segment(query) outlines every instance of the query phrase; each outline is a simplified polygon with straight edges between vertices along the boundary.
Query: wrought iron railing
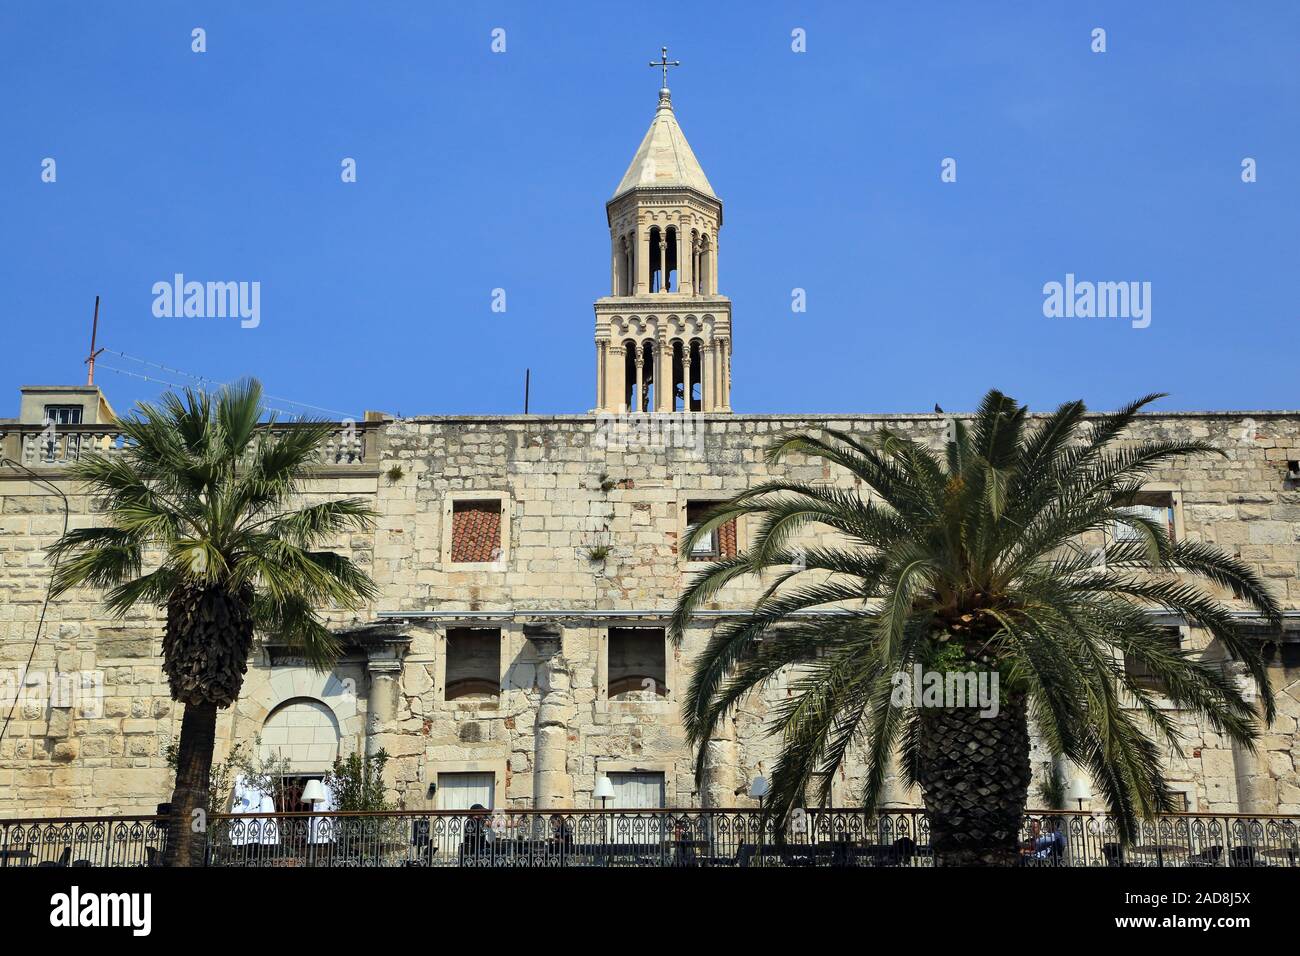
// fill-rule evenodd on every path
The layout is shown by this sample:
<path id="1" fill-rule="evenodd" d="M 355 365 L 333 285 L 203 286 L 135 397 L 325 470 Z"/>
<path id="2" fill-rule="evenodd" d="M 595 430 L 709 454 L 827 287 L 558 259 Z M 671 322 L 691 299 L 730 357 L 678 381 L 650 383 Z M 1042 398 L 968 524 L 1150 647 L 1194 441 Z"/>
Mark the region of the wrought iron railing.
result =
<path id="1" fill-rule="evenodd" d="M 923 810 L 864 811 L 815 809 L 796 812 L 780 830 L 758 810 L 607 810 L 470 812 L 456 811 L 219 815 L 209 821 L 204 859 L 209 867 L 402 866 L 467 867 L 764 867 L 933 866 L 928 820 Z M 1300 820 L 1277 816 L 1179 814 L 1142 823 L 1137 839 L 1122 845 L 1112 819 L 1104 814 L 1068 811 L 1027 812 L 1021 834 L 1023 864 L 1031 866 L 1300 866 Z M 0 866 L 131 866 L 161 863 L 165 822 L 157 816 L 0 821 Z"/>
<path id="2" fill-rule="evenodd" d="M 0 867 L 67 866 L 111 867 L 152 865 L 160 862 L 165 840 L 164 820 L 153 816 L 119 816 L 0 821 Z"/>

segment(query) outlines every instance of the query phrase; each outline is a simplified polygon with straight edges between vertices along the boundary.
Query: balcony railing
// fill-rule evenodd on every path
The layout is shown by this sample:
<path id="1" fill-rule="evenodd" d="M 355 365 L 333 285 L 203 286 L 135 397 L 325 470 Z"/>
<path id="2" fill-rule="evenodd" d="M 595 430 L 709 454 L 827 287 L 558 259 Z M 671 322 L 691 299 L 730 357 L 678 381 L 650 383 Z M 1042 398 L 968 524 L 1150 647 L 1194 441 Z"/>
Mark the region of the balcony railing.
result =
<path id="1" fill-rule="evenodd" d="M 160 862 L 165 840 L 164 826 L 160 818 L 153 816 L 119 816 L 115 817 L 84 817 L 57 819 L 0 821 L 0 867 L 67 866 L 117 867 L 122 866 L 146 866 Z"/>
<path id="2" fill-rule="evenodd" d="M 113 425 L 59 425 L 49 429 L 36 425 L 0 425 L 0 455 L 10 457 L 31 468 L 61 466 L 77 460 L 84 454 L 95 452 L 110 455 L 122 452 L 128 441 L 118 427 Z M 377 460 L 373 446 L 375 434 L 380 424 L 363 422 L 354 424 L 341 422 L 318 451 L 318 464 L 325 465 L 362 464 Z M 277 426 L 277 432 L 294 426 Z"/>
<path id="3" fill-rule="evenodd" d="M 770 818 L 755 810 L 615 810 L 472 812 L 454 811 L 217 815 L 207 831 L 206 865 L 213 867 L 400 866 L 469 867 L 773 867 L 933 866 L 928 820 L 922 809 L 881 812 L 818 809 L 797 812 L 778 833 Z M 1027 812 L 1022 830 L 1023 862 L 1031 866 L 1300 867 L 1300 819 L 1276 816 L 1184 814 L 1165 816 L 1142 824 L 1137 840 L 1122 846 L 1110 817 L 1093 812 Z M 164 820 L 155 816 L 0 821 L 0 867 L 61 866 L 146 866 L 160 863 L 165 842 Z"/>

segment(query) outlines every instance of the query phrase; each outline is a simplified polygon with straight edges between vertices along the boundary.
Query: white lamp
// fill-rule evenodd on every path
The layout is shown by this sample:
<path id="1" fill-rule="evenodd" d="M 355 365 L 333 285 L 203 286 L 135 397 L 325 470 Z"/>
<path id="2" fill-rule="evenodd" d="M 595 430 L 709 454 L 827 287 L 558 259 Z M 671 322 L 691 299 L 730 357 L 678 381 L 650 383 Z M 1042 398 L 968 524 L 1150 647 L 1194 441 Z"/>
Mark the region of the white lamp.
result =
<path id="1" fill-rule="evenodd" d="M 326 793 L 322 781 L 318 779 L 313 779 L 308 781 L 304 788 L 300 800 L 304 803 L 314 804 L 326 801 Z"/>
<path id="2" fill-rule="evenodd" d="M 1083 801 L 1092 799 L 1093 794 L 1089 780 L 1081 776 L 1076 776 L 1072 780 L 1068 789 L 1068 798 L 1079 802 L 1079 810 L 1083 811 Z"/>
<path id="3" fill-rule="evenodd" d="M 749 796 L 760 801 L 760 806 L 762 801 L 769 794 L 769 784 L 765 777 L 759 772 L 752 780 L 749 787 Z"/>
<path id="4" fill-rule="evenodd" d="M 328 822 L 322 818 L 310 817 L 308 821 L 309 866 L 314 866 L 316 858 L 316 844 L 321 841 Z M 313 779 L 308 781 L 304 787 L 300 799 L 302 803 L 309 804 L 314 812 L 316 804 L 324 802 L 326 798 L 326 793 L 322 781 L 318 779 Z"/>
<path id="5" fill-rule="evenodd" d="M 605 801 L 615 795 L 611 782 L 608 777 L 603 775 L 596 778 L 593 796 L 601 800 L 602 809 L 605 809 Z"/>

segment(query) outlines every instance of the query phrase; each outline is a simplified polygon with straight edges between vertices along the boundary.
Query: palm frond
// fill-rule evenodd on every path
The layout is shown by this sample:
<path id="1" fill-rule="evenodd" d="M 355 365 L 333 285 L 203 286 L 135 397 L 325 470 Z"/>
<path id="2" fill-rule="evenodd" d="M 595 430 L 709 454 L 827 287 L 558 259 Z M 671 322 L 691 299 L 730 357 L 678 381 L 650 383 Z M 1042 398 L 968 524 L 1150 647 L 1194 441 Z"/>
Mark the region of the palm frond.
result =
<path id="1" fill-rule="evenodd" d="M 333 426 L 310 422 L 272 430 L 275 417 L 265 415 L 260 384 L 248 379 L 213 394 L 196 390 L 166 394 L 156 403 L 142 403 L 118 424 L 128 440 L 124 449 L 111 455 L 86 454 L 68 472 L 102 503 L 105 527 L 69 530 L 49 550 L 59 563 L 54 585 L 57 595 L 81 585 L 104 589 L 103 603 L 119 617 L 142 604 L 169 608 L 176 596 L 197 589 L 218 589 L 232 595 L 249 595 L 258 621 L 301 648 L 313 662 L 323 665 L 339 647 L 319 613 L 325 609 L 359 610 L 376 596 L 376 587 L 362 569 L 346 557 L 320 547 L 330 537 L 371 527 L 376 514 L 357 498 L 295 505 L 300 483 L 315 461 L 317 448 Z M 144 554 L 161 553 L 161 565 L 144 574 Z"/>
<path id="2" fill-rule="evenodd" d="M 1171 808 L 1171 794 L 1163 778 L 1164 754 L 1178 754 L 1182 731 L 1167 704 L 1200 714 L 1215 731 L 1249 748 L 1260 732 L 1253 708 L 1213 655 L 1242 662 L 1260 689 L 1265 721 L 1275 713 L 1259 644 L 1243 632 L 1231 611 L 1196 582 L 1228 588 L 1272 625 L 1280 621 L 1280 606 L 1257 569 L 1204 544 L 1173 541 L 1164 525 L 1129 509 L 1154 471 L 1218 450 L 1202 441 L 1133 441 L 1125 436 L 1141 412 L 1162 395 L 1150 394 L 1111 413 L 1090 418 L 1082 402 L 1067 402 L 1031 427 L 1026 407 L 993 390 L 969 420 L 953 419 L 940 457 L 915 437 L 889 427 L 865 437 L 831 429 L 782 435 L 766 451 L 772 469 L 799 454 L 841 469 L 870 494 L 774 477 L 713 508 L 694 533 L 703 535 L 726 521 L 748 521 L 752 531 L 748 553 L 709 565 L 684 588 L 669 629 L 679 644 L 701 609 L 742 578 L 772 572 L 745 616 L 716 624 L 696 660 L 681 704 L 689 741 L 698 748 L 747 696 L 780 679 L 788 696 L 770 707 L 770 732 L 781 738 L 770 807 L 779 819 L 815 789 L 818 800 L 829 799 L 831 781 L 852 753 L 864 762 L 863 799 L 874 805 L 892 762 L 909 785 L 921 780 L 921 726 L 915 711 L 894 706 L 886 692 L 890 673 L 947 654 L 996 667 L 1010 693 L 1022 694 L 1047 749 L 1089 770 L 1127 838 L 1136 833 L 1138 818 Z M 1170 646 L 1156 611 L 1186 622 L 1213 640 L 1211 653 Z M 1107 540 L 1117 526 L 1134 530 L 1122 540 Z M 1084 542 L 1108 541 L 1099 553 Z"/>

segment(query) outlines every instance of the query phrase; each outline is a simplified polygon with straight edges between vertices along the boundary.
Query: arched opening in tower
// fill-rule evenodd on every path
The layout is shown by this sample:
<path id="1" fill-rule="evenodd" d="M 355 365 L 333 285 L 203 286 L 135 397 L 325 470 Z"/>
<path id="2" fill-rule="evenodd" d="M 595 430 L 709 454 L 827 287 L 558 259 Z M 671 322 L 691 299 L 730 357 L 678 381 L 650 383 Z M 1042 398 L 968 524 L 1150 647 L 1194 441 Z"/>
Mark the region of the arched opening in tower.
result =
<path id="1" fill-rule="evenodd" d="M 679 247 L 677 227 L 670 227 L 665 229 L 655 226 L 650 228 L 649 239 L 649 280 L 651 292 L 679 291 L 678 251 Z"/>
<path id="2" fill-rule="evenodd" d="M 673 384 L 672 411 L 680 411 L 685 409 L 686 394 L 683 382 L 683 347 L 680 340 L 674 340 L 672 344 L 672 363 L 671 380 Z"/>
<path id="3" fill-rule="evenodd" d="M 694 273 L 696 277 L 696 294 L 707 295 L 712 293 L 712 272 L 710 258 L 710 241 L 708 235 L 704 234 L 700 236 L 696 254 Z"/>
<path id="4" fill-rule="evenodd" d="M 629 340 L 624 343 L 624 358 L 625 362 L 624 375 L 624 391 L 622 403 L 623 408 L 630 410 L 636 410 L 639 397 L 636 393 L 637 389 L 636 364 L 636 344 Z"/>
<path id="5" fill-rule="evenodd" d="M 631 294 L 632 269 L 631 248 L 627 236 L 622 236 L 617 240 L 615 262 L 615 295 L 626 296 Z"/>
<path id="6" fill-rule="evenodd" d="M 679 247 L 678 236 L 678 228 L 670 227 L 667 231 L 666 255 L 664 287 L 666 291 L 680 291 L 680 280 L 678 251 Z"/>
<path id="7" fill-rule="evenodd" d="M 702 378 L 703 368 L 701 344 L 699 340 L 692 340 L 690 347 L 690 384 L 688 390 L 690 411 L 702 411 Z"/>
<path id="8" fill-rule="evenodd" d="M 660 251 L 661 231 L 658 225 L 650 228 L 648 244 L 649 250 L 648 268 L 649 272 L 649 292 L 654 293 L 660 291 L 659 283 L 660 277 L 660 262 L 661 258 Z"/>
<path id="9" fill-rule="evenodd" d="M 655 407 L 654 395 L 655 391 L 655 346 L 654 342 L 646 341 L 642 347 L 643 371 L 643 386 L 642 404 L 639 411 L 652 411 Z"/>

